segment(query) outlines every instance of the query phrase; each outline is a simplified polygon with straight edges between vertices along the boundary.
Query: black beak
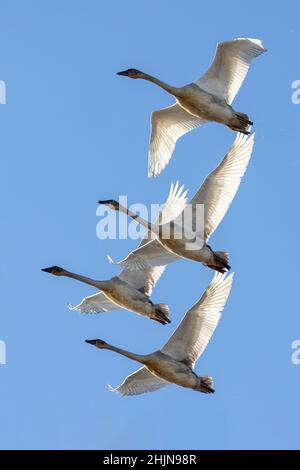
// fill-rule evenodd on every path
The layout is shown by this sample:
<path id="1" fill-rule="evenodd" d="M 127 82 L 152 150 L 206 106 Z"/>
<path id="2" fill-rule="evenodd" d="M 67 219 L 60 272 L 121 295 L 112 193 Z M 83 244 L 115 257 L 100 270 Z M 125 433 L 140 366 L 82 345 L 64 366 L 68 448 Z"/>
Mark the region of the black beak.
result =
<path id="1" fill-rule="evenodd" d="M 124 76 L 128 76 L 128 73 L 126 69 L 125 71 L 117 72 L 117 75 Z"/>
<path id="2" fill-rule="evenodd" d="M 43 272 L 52 273 L 52 269 L 54 268 L 49 267 L 51 268 L 45 268 L 41 269 Z"/>
<path id="3" fill-rule="evenodd" d="M 86 343 L 96 346 L 97 340 L 85 340 Z"/>
<path id="4" fill-rule="evenodd" d="M 106 205 L 112 209 L 117 210 L 118 204 L 115 200 L 99 200 L 98 203 L 102 205 Z"/>

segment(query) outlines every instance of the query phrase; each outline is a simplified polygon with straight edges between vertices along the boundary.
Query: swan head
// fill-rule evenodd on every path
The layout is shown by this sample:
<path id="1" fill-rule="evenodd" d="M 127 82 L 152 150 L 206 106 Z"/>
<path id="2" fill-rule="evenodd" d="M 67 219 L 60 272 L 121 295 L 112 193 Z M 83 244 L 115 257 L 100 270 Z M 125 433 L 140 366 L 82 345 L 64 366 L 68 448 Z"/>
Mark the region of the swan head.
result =
<path id="1" fill-rule="evenodd" d="M 120 208 L 120 206 L 118 202 L 114 200 L 106 200 L 102 201 L 98 201 L 98 203 L 104 205 L 108 206 L 111 210 L 116 210 L 117 212 Z"/>
<path id="2" fill-rule="evenodd" d="M 47 268 L 43 268 L 42 271 L 50 273 L 57 276 L 63 275 L 64 271 L 64 269 L 58 266 L 54 266 Z"/>
<path id="3" fill-rule="evenodd" d="M 124 71 L 118 72 L 117 75 L 126 76 L 130 78 L 136 79 L 141 78 L 143 78 L 144 75 L 143 72 L 140 71 L 136 69 L 132 68 L 131 68 Z"/>
<path id="4" fill-rule="evenodd" d="M 104 341 L 99 339 L 95 339 L 93 340 L 85 340 L 85 342 L 94 346 L 100 349 L 105 348 L 109 345 Z"/>

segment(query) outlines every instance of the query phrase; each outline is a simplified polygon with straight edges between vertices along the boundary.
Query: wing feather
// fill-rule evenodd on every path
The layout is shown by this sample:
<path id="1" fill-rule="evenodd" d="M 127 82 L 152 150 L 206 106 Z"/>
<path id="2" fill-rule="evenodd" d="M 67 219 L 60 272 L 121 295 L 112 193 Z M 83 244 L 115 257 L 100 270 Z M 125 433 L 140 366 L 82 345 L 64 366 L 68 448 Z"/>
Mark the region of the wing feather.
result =
<path id="1" fill-rule="evenodd" d="M 144 271 L 139 274 L 141 281 L 140 287 L 135 288 L 143 288 L 142 283 L 147 284 L 149 279 L 154 278 L 156 282 L 152 283 L 152 288 L 157 281 L 164 270 L 166 265 L 178 259 L 179 257 L 165 249 L 157 239 L 151 240 L 151 233 L 147 231 L 138 248 L 134 250 L 124 259 L 116 263 L 125 269 L 121 274 L 122 278 L 130 283 L 130 271 Z M 178 181 L 175 185 L 172 183 L 168 197 L 164 205 L 161 210 L 156 223 L 162 225 L 171 221 L 181 214 L 185 208 L 187 203 L 187 191 L 184 191 L 184 186 L 179 187 Z"/>
<path id="2" fill-rule="evenodd" d="M 82 313 L 101 313 L 109 311 L 116 309 L 120 307 L 115 304 L 110 300 L 106 298 L 103 292 L 99 292 L 99 293 L 86 297 L 77 305 L 73 307 L 70 305 L 68 306 L 70 310 L 76 310 Z"/>
<path id="3" fill-rule="evenodd" d="M 110 387 L 111 391 L 120 393 L 122 396 L 137 395 L 157 390 L 170 384 L 168 382 L 162 379 L 156 377 L 144 366 L 135 372 L 130 375 L 126 377 L 122 384 L 114 389 Z"/>
<path id="4" fill-rule="evenodd" d="M 164 267 L 168 264 L 181 258 L 180 257 L 170 252 L 163 247 L 157 240 L 153 240 L 141 246 L 134 250 L 125 258 L 117 263 L 119 265 L 123 267 L 125 273 L 125 270 L 132 271 L 136 271 L 147 270 L 153 268 L 158 269 L 158 267 Z"/>
<path id="5" fill-rule="evenodd" d="M 176 103 L 174 105 L 160 110 L 154 111 L 151 116 L 151 133 L 149 149 L 148 166 L 148 177 L 155 177 L 159 175 L 168 164 L 172 156 L 177 140 L 186 133 L 198 127 L 206 122 L 205 120 L 195 117 L 187 112 Z"/>
<path id="6" fill-rule="evenodd" d="M 242 178 L 247 168 L 253 149 L 255 133 L 248 137 L 239 133 L 236 138 L 232 146 L 222 161 L 214 171 L 208 175 L 201 187 L 191 201 L 193 213 L 193 218 L 195 217 L 197 204 L 204 204 L 204 238 L 206 242 L 222 220 L 228 209 L 239 187 Z"/>
<path id="7" fill-rule="evenodd" d="M 216 273 L 212 281 L 200 299 L 186 314 L 176 330 L 162 349 L 163 352 L 180 361 L 184 361 L 192 367 L 205 349 L 219 321 L 221 314 L 229 295 L 233 279 L 233 274 L 228 276 Z"/>
<path id="8" fill-rule="evenodd" d="M 231 104 L 240 88 L 248 72 L 252 59 L 267 51 L 260 40 L 248 38 L 239 38 L 234 40 L 223 42 L 218 44 L 214 59 L 210 67 L 204 75 L 198 79 L 195 83 L 203 89 L 220 97 L 226 100 L 228 104 Z"/>

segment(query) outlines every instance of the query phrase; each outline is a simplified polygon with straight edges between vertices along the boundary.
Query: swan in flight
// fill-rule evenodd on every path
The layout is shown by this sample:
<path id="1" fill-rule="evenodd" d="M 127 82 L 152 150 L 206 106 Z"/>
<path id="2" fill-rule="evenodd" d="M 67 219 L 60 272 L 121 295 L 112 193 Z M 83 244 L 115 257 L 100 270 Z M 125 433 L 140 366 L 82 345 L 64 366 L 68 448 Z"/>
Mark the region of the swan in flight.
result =
<path id="1" fill-rule="evenodd" d="M 199 262 L 210 268 L 223 273 L 230 269 L 228 253 L 212 250 L 208 244 L 208 240 L 223 218 L 238 189 L 239 185 L 248 165 L 252 152 L 255 133 L 250 136 L 246 136 L 238 133 L 236 138 L 231 148 L 217 168 L 209 174 L 196 194 L 190 202 L 177 217 L 165 224 L 164 219 L 157 224 L 152 224 L 121 205 L 116 200 L 99 201 L 100 204 L 104 204 L 114 210 L 118 210 L 125 213 L 149 230 L 156 238 L 144 243 L 117 264 L 124 268 L 135 271 L 149 267 L 164 266 L 179 259 L 184 258 Z M 200 209 L 204 207 L 204 218 L 199 217 Z"/>
<path id="2" fill-rule="evenodd" d="M 148 265 L 142 270 L 136 271 L 130 270 L 125 267 L 119 275 L 115 276 L 108 280 L 96 280 L 70 272 L 60 267 L 56 266 L 42 269 L 42 271 L 50 273 L 57 276 L 64 276 L 75 279 L 99 289 L 102 292 L 84 298 L 80 304 L 74 307 L 69 307 L 73 310 L 77 310 L 82 313 L 97 313 L 109 311 L 119 308 L 124 308 L 149 318 L 163 324 L 170 323 L 168 306 L 164 304 L 155 304 L 149 299 L 153 288 L 165 269 L 165 266 L 161 266 L 153 267 Z M 178 185 L 172 186 L 167 200 L 159 214 L 159 219 L 166 223 L 178 215 L 186 205 L 186 192 L 183 192 L 183 188 L 178 189 Z M 140 246 L 144 246 L 145 240 L 142 240 Z"/>
<path id="3" fill-rule="evenodd" d="M 247 74 L 252 59 L 267 51 L 260 40 L 247 38 L 240 38 L 230 41 L 223 42 L 218 44 L 214 59 L 209 69 L 196 81 L 181 87 L 171 86 L 154 77 L 136 69 L 130 69 L 117 73 L 134 79 L 142 79 L 152 82 L 174 96 L 176 103 L 169 107 L 153 112 L 151 116 L 151 133 L 148 164 L 148 177 L 158 176 L 168 164 L 174 150 L 177 139 L 183 135 L 207 122 L 212 121 L 224 124 L 233 130 L 248 134 L 249 127 L 252 123 L 246 114 L 235 111 L 231 105 Z"/>
<path id="4" fill-rule="evenodd" d="M 101 349 L 108 349 L 144 365 L 132 374 L 126 377 L 123 383 L 111 391 L 116 391 L 123 395 L 136 395 L 157 390 L 173 383 L 180 386 L 204 393 L 214 393 L 213 381 L 211 376 L 197 376 L 193 369 L 197 361 L 205 349 L 217 325 L 229 295 L 234 274 L 227 276 L 216 273 L 212 281 L 200 299 L 185 315 L 178 327 L 162 349 L 146 355 L 135 354 L 115 347 L 99 339 L 85 341 Z"/>

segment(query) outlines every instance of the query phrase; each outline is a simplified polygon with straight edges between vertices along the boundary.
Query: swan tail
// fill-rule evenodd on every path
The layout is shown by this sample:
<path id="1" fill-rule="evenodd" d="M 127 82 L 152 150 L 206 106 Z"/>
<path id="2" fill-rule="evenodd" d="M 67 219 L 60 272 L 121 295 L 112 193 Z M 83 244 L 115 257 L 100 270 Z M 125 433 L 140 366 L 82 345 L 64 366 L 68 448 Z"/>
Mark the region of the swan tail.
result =
<path id="1" fill-rule="evenodd" d="M 229 126 L 232 130 L 240 132 L 246 135 L 249 135 L 251 130 L 250 128 L 253 124 L 253 122 L 252 122 L 247 114 L 238 112 L 234 112 L 233 117 Z"/>
<path id="2" fill-rule="evenodd" d="M 213 393 L 215 392 L 214 387 L 213 378 L 210 376 L 202 376 L 198 378 L 200 379 L 200 380 L 199 391 L 200 391 L 204 393 Z"/>
<path id="3" fill-rule="evenodd" d="M 221 273 L 225 273 L 231 269 L 231 268 L 229 264 L 229 253 L 221 251 L 217 251 L 212 253 L 212 257 L 209 263 L 207 263 L 207 266 L 212 269 Z"/>
<path id="4" fill-rule="evenodd" d="M 169 309 L 168 305 L 164 304 L 158 304 L 154 305 L 154 312 L 152 317 L 151 318 L 163 324 L 169 323 L 171 322 L 169 318 Z"/>

